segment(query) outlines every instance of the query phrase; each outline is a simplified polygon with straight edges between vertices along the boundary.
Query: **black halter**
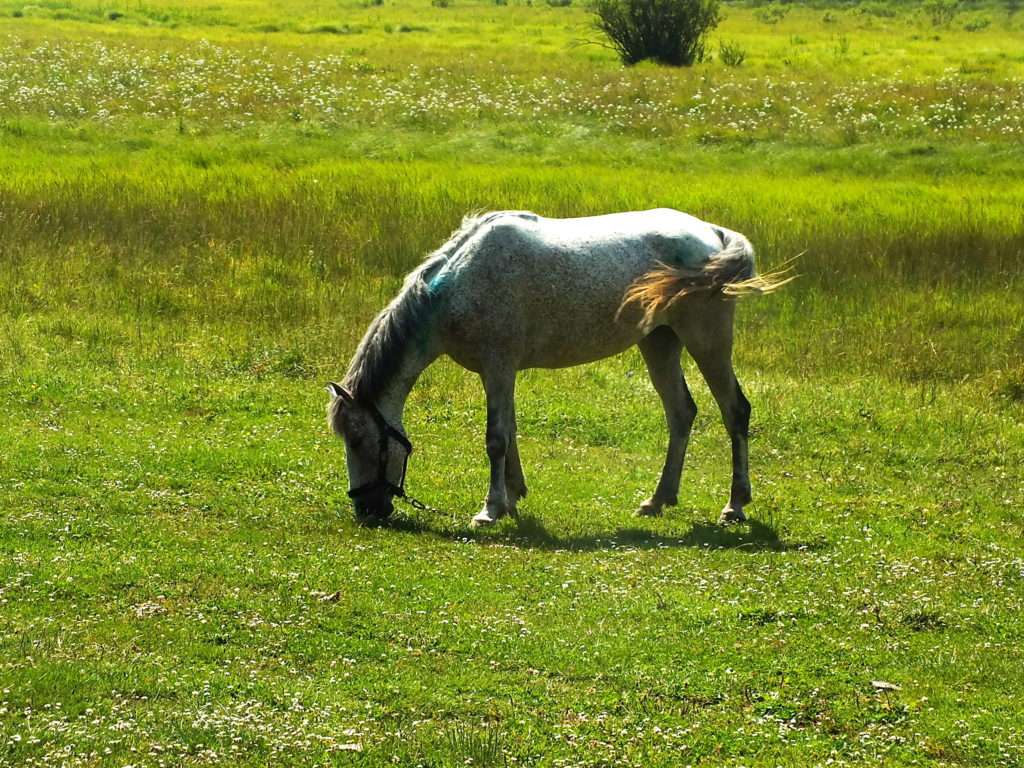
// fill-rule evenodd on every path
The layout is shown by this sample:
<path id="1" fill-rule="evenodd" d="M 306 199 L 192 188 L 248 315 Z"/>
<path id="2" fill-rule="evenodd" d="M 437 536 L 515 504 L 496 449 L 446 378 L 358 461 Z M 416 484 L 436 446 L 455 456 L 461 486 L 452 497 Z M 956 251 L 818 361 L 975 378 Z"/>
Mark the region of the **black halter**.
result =
<path id="1" fill-rule="evenodd" d="M 348 496 L 353 499 L 371 492 L 383 487 L 395 496 L 402 498 L 406 496 L 404 486 L 408 460 L 413 450 L 411 442 L 404 434 L 387 422 L 385 418 L 373 403 L 365 403 L 364 407 L 370 412 L 378 428 L 380 448 L 378 470 L 378 478 L 348 491 Z M 405 451 L 400 479 L 398 485 L 391 483 L 387 478 L 389 439 L 393 439 L 401 445 Z"/>

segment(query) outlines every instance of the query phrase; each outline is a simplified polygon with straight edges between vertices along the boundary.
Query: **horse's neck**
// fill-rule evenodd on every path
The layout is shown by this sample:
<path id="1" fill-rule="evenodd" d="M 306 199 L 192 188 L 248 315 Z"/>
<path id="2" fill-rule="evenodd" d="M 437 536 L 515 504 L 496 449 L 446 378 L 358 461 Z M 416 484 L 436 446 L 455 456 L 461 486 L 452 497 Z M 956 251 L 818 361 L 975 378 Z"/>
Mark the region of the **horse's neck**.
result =
<path id="1" fill-rule="evenodd" d="M 406 401 L 413 387 L 421 374 L 438 356 L 439 352 L 435 350 L 433 344 L 409 344 L 405 350 L 397 372 L 376 396 L 375 403 L 382 415 L 393 425 L 401 426 Z"/>

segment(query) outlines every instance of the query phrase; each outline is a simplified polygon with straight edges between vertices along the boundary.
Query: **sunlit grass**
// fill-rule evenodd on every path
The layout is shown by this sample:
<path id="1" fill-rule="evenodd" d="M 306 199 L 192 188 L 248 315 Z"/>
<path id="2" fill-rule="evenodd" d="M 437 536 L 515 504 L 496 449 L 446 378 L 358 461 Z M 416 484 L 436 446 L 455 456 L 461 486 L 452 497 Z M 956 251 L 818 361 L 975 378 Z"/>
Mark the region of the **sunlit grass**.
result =
<path id="1" fill-rule="evenodd" d="M 848 10 L 729 8 L 717 33 L 749 51 L 738 70 L 713 61 L 679 72 L 645 66 L 624 72 L 603 48 L 571 45 L 588 34 L 584 8 L 471 3 L 342 5 L 226 1 L 216 8 L 184 3 L 0 3 L 0 648 L 0 765 L 638 765 L 1019 765 L 1021 761 L 1024 451 L 1024 237 L 1020 134 L 1021 20 L 994 6 L 974 8 L 939 28 L 920 12 L 877 5 Z M 747 233 L 765 270 L 796 256 L 800 279 L 775 296 L 747 302 L 738 311 L 736 369 L 752 403 L 753 522 L 725 530 L 712 524 L 729 488 L 728 447 L 714 403 L 690 363 L 685 366 L 699 409 L 679 507 L 660 519 L 636 519 L 631 512 L 652 486 L 664 451 L 664 420 L 637 351 L 589 367 L 523 373 L 517 389 L 521 446 L 530 489 L 519 519 L 480 533 L 467 528 L 487 485 L 483 399 L 477 379 L 447 360 L 429 368 L 412 395 L 405 421 L 415 445 L 408 486 L 443 514 L 401 512 L 392 528 L 356 528 L 347 505 L 342 447 L 323 426 L 324 382 L 341 374 L 362 331 L 416 263 L 473 210 L 517 207 L 557 217 L 669 205 Z M 984 16 L 992 24 L 970 33 L 963 26 Z"/>

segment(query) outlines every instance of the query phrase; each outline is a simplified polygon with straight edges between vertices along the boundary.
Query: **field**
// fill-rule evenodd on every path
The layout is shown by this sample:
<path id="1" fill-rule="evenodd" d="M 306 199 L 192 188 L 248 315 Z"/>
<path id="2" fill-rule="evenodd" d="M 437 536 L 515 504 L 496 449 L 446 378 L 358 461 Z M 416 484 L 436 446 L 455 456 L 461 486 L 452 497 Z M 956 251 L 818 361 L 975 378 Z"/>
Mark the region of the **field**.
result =
<path id="1" fill-rule="evenodd" d="M 595 39 L 584 6 L 494 2 L 226 0 L 215 6 L 176 1 L 0 0 L 0 631 L 0 766 L 359 765 L 746 765 L 1024 766 L 1024 216 L 1024 16 L 1005 5 L 966 5 L 949 21 L 916 4 L 726 6 L 705 61 L 690 69 L 624 68 Z M 672 205 L 748 234 L 766 271 L 796 256 L 800 278 L 775 296 L 745 300 L 738 313 L 736 369 L 753 405 L 751 522 L 726 528 L 713 524 L 729 490 L 728 443 L 709 393 L 695 370 L 687 374 L 699 408 L 679 506 L 655 520 L 632 514 L 656 481 L 666 438 L 661 410 L 637 352 L 579 369 L 525 372 L 518 388 L 520 442 L 530 491 L 518 517 L 481 532 L 468 526 L 487 488 L 483 398 L 477 378 L 445 360 L 428 369 L 413 393 L 404 421 L 416 446 L 407 486 L 442 513 L 403 509 L 390 527 L 357 527 L 348 504 L 343 447 L 324 426 L 325 381 L 340 378 L 363 330 L 409 270 L 474 210 L 521 207 L 554 216 Z M 747 52 L 741 67 L 722 63 L 721 41 Z"/>

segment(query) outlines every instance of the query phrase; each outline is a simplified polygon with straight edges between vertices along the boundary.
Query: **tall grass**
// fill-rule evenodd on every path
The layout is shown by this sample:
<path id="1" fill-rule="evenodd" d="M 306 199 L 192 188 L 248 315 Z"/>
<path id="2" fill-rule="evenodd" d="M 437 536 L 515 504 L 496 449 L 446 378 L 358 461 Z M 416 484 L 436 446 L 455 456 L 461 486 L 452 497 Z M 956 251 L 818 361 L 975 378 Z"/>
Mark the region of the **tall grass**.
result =
<path id="1" fill-rule="evenodd" d="M 7 276 L 0 290 L 6 317 L 61 317 L 67 322 L 105 323 L 118 331 L 124 357 L 134 343 L 154 338 L 131 332 L 140 321 L 174 338 L 215 331 L 230 340 L 225 346 L 203 350 L 208 356 L 245 356 L 258 336 L 279 349 L 297 345 L 305 362 L 291 372 L 312 377 L 336 368 L 371 315 L 399 285 L 402 275 L 445 238 L 467 211 L 522 207 L 555 217 L 671 205 L 746 232 L 758 249 L 761 268 L 768 270 L 796 256 L 800 280 L 779 295 L 745 306 L 741 326 L 754 337 L 743 352 L 758 364 L 787 368 L 795 359 L 806 372 L 846 371 L 949 381 L 1001 372 L 1020 348 L 1019 275 L 1024 239 L 1019 217 L 1024 191 L 997 190 L 969 178 L 928 190 L 913 182 L 746 175 L 690 176 L 683 187 L 678 174 L 653 171 L 627 172 L 590 168 L 451 168 L 429 163 L 332 162 L 290 172 L 235 165 L 209 171 L 175 163 L 134 172 L 106 168 L 64 179 L 11 174 L 0 187 L 0 211 L 7 235 L 0 249 Z M 173 345 L 159 354 L 183 355 L 188 348 Z"/>

